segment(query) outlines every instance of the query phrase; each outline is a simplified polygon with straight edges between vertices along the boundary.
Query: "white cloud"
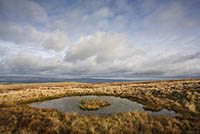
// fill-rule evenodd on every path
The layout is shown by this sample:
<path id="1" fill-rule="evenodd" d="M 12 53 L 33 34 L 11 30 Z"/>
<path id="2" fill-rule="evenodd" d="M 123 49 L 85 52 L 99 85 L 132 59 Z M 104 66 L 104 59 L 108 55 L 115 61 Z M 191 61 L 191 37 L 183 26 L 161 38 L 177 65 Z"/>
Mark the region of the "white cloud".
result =
<path id="1" fill-rule="evenodd" d="M 4 70 L 4 71 L 8 73 L 8 75 L 16 74 L 37 75 L 46 75 L 51 74 L 51 71 L 56 70 L 58 66 L 59 67 L 61 62 L 61 58 L 59 57 L 54 56 L 47 58 L 45 58 L 39 55 L 39 56 L 36 54 L 32 54 L 25 52 L 18 52 L 20 53 L 9 55 L 9 56 L 4 58 L 1 63 Z"/>
<path id="2" fill-rule="evenodd" d="M 0 60 L 2 56 L 3 58 L 6 54 L 7 52 L 8 54 L 8 48 L 4 47 L 5 46 L 0 46 Z M 0 43 L 1 43 L 1 42 L 0 41 Z"/>
<path id="3" fill-rule="evenodd" d="M 44 48 L 51 50 L 57 51 L 58 52 L 63 50 L 69 43 L 69 39 L 67 35 L 66 34 L 62 32 L 57 30 L 58 31 L 53 32 L 43 43 L 42 46 L 43 44 Z"/>
<path id="4" fill-rule="evenodd" d="M 101 32 L 97 32 L 95 35 L 85 36 L 81 37 L 77 42 L 75 42 L 71 49 L 68 51 L 65 57 L 66 61 L 82 61 L 92 57 L 96 60 L 95 61 L 100 63 L 103 62 L 112 62 L 115 60 L 121 60 L 125 58 L 127 58 L 127 56 L 133 56 L 134 54 L 134 48 L 127 44 L 126 40 L 123 34 L 114 34 Z"/>
<path id="5" fill-rule="evenodd" d="M 9 41 L 14 42 L 18 44 L 23 44 L 29 42 L 37 42 L 37 43 L 42 41 L 42 40 L 46 38 L 47 34 L 48 33 L 42 32 L 40 31 L 33 27 L 34 26 L 28 25 L 24 25 L 26 26 L 19 25 L 9 22 L 0 22 L 0 40 Z"/>
<path id="6" fill-rule="evenodd" d="M 89 45 L 87 48 L 81 48 L 78 52 L 76 56 L 82 56 L 85 58 L 80 60 L 80 57 L 75 57 L 69 60 L 79 60 L 78 62 L 68 61 L 63 61 L 63 57 L 58 55 L 47 57 L 31 53 L 23 52 L 22 51 L 15 54 L 8 55 L 1 60 L 0 61 L 0 65 L 1 74 L 14 75 L 34 75 L 47 77 L 50 76 L 58 77 L 56 76 L 71 76 L 78 77 L 93 76 L 116 77 L 130 77 L 134 78 L 141 77 L 161 77 L 184 76 L 190 75 L 193 76 L 198 75 L 200 71 L 200 67 L 198 63 L 200 62 L 200 52 L 194 53 L 180 53 L 170 54 L 159 56 L 153 56 L 147 57 L 147 55 L 135 52 L 131 56 L 132 50 L 129 50 L 128 47 L 124 47 L 127 54 L 123 53 L 116 54 L 114 46 L 121 49 L 121 45 L 113 45 L 114 52 L 112 48 L 108 48 L 108 52 L 104 46 L 96 48 L 100 50 L 96 50 Z M 104 60 L 102 61 L 97 61 L 97 56 L 94 56 L 100 52 L 102 52 Z M 81 42 L 85 39 L 80 39 L 79 42 Z M 91 39 L 93 37 L 87 37 Z M 110 53 L 111 55 L 107 54 Z"/>
<path id="7" fill-rule="evenodd" d="M 34 47 L 36 48 L 41 47 L 41 45 L 46 49 L 51 50 L 58 51 L 56 52 L 63 50 L 69 43 L 69 39 L 66 33 L 56 30 L 56 31 L 51 33 L 46 31 L 40 31 L 34 27 L 30 25 L 27 25 L 23 26 L 12 23 L 6 22 L 8 23 L 1 23 L 0 21 L 0 40 L 6 41 L 9 42 L 13 42 L 16 44 L 24 46 L 27 46 L 27 42 L 28 43 Z M 33 44 L 30 44 L 31 43 Z"/>

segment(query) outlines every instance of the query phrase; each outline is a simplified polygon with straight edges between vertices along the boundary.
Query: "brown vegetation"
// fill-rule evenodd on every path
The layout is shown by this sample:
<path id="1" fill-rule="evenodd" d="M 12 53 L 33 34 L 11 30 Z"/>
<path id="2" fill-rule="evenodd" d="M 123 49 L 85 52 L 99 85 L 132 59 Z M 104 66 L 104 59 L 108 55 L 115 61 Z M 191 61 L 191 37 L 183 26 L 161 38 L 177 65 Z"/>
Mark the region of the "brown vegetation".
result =
<path id="1" fill-rule="evenodd" d="M 110 105 L 111 105 L 111 103 L 107 101 L 103 100 L 89 99 L 84 99 L 86 100 L 82 100 L 80 106 L 81 109 L 86 110 L 97 110 L 102 107 L 104 107 Z"/>
<path id="2" fill-rule="evenodd" d="M 4 84 L 0 85 L 0 133 L 5 134 L 13 133 L 14 134 L 30 134 L 45 133 L 50 134 L 69 133 L 76 134 L 78 133 L 83 134 L 90 133 L 101 134 L 105 133 L 116 134 L 120 133 L 143 134 L 178 134 L 182 133 L 195 134 L 200 134 L 200 82 L 199 78 L 194 80 L 180 80 L 160 81 L 138 82 L 108 83 L 96 84 L 70 83 L 69 82 L 53 83 L 25 84 Z M 95 116 L 81 116 L 75 113 L 63 113 L 54 109 L 46 108 L 36 108 L 30 107 L 26 104 L 31 102 L 57 98 L 67 96 L 78 96 L 87 95 L 104 95 L 124 97 L 145 105 L 144 109 L 158 110 L 165 108 L 169 110 L 173 110 L 177 112 L 175 117 L 170 117 L 154 115 L 135 111 L 126 113 L 121 113 L 105 117 Z"/>

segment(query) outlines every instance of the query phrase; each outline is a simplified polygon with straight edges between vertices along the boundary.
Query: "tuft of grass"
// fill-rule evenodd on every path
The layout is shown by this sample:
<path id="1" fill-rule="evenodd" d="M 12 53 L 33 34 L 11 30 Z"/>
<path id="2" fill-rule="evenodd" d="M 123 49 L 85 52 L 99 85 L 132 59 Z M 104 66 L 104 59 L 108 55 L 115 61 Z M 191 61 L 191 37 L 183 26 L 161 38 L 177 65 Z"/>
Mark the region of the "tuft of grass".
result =
<path id="1" fill-rule="evenodd" d="M 111 105 L 111 103 L 107 101 L 103 100 L 91 99 L 84 99 L 86 100 L 82 100 L 80 106 L 81 109 L 86 110 L 98 110 L 99 108 Z"/>
<path id="2" fill-rule="evenodd" d="M 35 134 L 39 133 L 58 134 L 66 133 L 71 134 L 79 133 L 88 134 L 88 133 L 95 134 L 100 134 L 109 133 L 113 134 L 128 133 L 138 134 L 141 133 L 156 134 L 160 133 L 165 134 L 181 134 L 189 131 L 194 134 L 200 132 L 200 123 L 198 123 L 199 120 L 198 118 L 194 118 L 197 123 L 192 123 L 187 120 L 181 120 L 182 117 L 177 118 L 173 118 L 161 116 L 154 116 L 144 113 L 135 111 L 133 112 L 121 113 L 105 117 L 95 116 L 81 116 L 76 113 L 67 113 L 65 114 L 54 109 L 44 108 L 36 108 L 30 107 L 26 105 L 21 106 L 13 107 L 0 108 L 0 133 L 13 133 L 11 134 L 20 133 Z"/>

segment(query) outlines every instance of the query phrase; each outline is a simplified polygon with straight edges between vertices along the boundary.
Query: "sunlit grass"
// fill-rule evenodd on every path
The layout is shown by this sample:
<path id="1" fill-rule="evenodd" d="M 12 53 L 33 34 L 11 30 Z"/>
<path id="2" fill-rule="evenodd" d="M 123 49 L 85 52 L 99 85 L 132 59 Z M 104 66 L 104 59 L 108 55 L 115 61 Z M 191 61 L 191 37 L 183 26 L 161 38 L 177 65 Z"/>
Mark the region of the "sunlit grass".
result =
<path id="1" fill-rule="evenodd" d="M 84 99 L 86 100 L 82 100 L 80 106 L 81 109 L 86 110 L 98 110 L 99 108 L 111 105 L 111 103 L 107 101 L 103 100 L 91 99 Z"/>
<path id="2" fill-rule="evenodd" d="M 88 84 L 68 82 L 54 83 L 23 84 L 14 84 L 0 85 L 0 133 L 6 134 L 13 133 L 26 133 L 30 134 L 43 133 L 70 133 L 74 134 L 79 133 L 84 134 L 89 133 L 102 134 L 107 133 L 111 134 L 118 133 L 126 133 L 137 134 L 141 133 L 156 134 L 161 133 L 172 134 L 187 133 L 196 134 L 200 133 L 200 80 L 196 79 L 197 80 L 180 80 L 162 81 L 140 82 L 107 83 L 97 84 Z M 29 107 L 27 103 L 46 100 L 68 96 L 82 96 L 84 95 L 103 95 L 124 97 L 137 102 L 143 104 L 145 109 L 157 111 L 163 108 L 176 111 L 177 112 L 175 117 L 160 116 L 134 111 L 136 112 L 121 113 L 105 117 L 101 117 L 93 115 L 87 116 L 82 116 L 75 113 L 63 113 L 54 109 L 46 108 L 37 108 Z"/>

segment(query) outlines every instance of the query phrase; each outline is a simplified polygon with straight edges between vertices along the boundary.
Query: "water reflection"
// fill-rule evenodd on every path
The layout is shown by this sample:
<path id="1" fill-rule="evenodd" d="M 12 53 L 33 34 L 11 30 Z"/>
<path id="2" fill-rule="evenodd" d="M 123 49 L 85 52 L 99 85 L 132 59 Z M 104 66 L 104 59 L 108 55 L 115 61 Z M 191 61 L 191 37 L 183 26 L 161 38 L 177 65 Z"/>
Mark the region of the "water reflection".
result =
<path id="1" fill-rule="evenodd" d="M 122 112 L 128 112 L 136 110 L 143 112 L 146 112 L 157 115 L 162 115 L 171 116 L 171 117 L 175 116 L 175 112 L 174 111 L 170 111 L 166 109 L 162 109 L 161 111 L 155 112 L 151 111 L 147 111 L 143 109 L 143 105 L 136 102 L 131 101 L 125 98 L 116 97 L 110 96 L 77 96 L 73 97 L 66 97 L 58 99 L 51 100 L 47 101 L 34 103 L 30 104 L 31 106 L 35 107 L 48 108 L 46 107 L 58 109 L 63 112 L 76 112 L 80 114 L 81 115 L 107 115 L 114 114 Z M 80 102 L 84 99 L 100 99 L 105 100 L 111 102 L 111 105 L 109 106 L 103 107 L 97 110 L 91 111 L 86 111 L 79 108 Z"/>

